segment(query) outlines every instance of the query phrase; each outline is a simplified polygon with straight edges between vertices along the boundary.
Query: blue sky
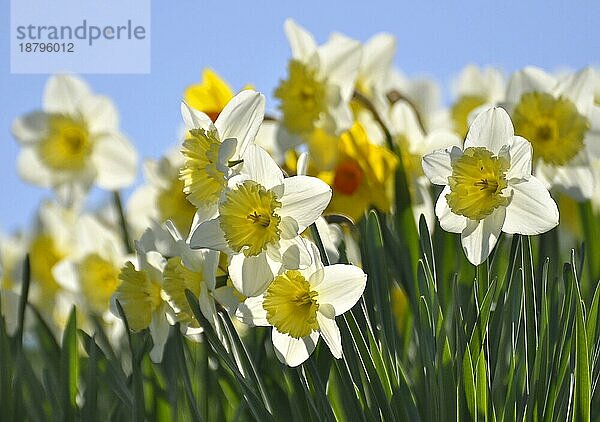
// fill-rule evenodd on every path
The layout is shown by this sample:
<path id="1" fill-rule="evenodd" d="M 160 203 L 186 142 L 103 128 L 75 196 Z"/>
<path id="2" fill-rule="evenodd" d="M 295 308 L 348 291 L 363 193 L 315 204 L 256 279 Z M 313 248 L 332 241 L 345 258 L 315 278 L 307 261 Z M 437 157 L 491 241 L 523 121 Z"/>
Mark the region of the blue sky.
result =
<path id="1" fill-rule="evenodd" d="M 494 65 L 508 72 L 529 64 L 537 65 L 550 70 L 564 67 L 579 68 L 589 64 L 600 65 L 600 1 L 530 1 L 490 2 L 477 1 L 344 2 L 306 1 L 290 3 L 270 1 L 231 1 L 153 0 L 152 5 L 152 72 L 147 75 L 83 75 L 95 91 L 112 97 L 120 111 L 122 129 L 131 139 L 142 157 L 157 157 L 176 142 L 180 123 L 179 104 L 184 87 L 199 79 L 202 68 L 211 66 L 237 89 L 249 82 L 268 96 L 267 109 L 276 109 L 271 94 L 279 79 L 284 76 L 289 50 L 283 31 L 284 18 L 292 17 L 312 32 L 319 42 L 324 42 L 331 31 L 338 31 L 365 42 L 374 33 L 385 31 L 395 35 L 399 43 L 395 64 L 408 75 L 429 75 L 440 81 L 447 93 L 452 79 L 465 64 Z M 22 183 L 16 172 L 15 164 L 19 148 L 10 133 L 10 124 L 16 116 L 40 107 L 42 90 L 48 75 L 11 75 L 9 59 L 9 0 L 3 0 L 0 5 L 0 163 L 2 179 L 0 210 L 0 232 L 7 232 L 28 225 L 40 200 L 50 196 L 50 192 Z"/>

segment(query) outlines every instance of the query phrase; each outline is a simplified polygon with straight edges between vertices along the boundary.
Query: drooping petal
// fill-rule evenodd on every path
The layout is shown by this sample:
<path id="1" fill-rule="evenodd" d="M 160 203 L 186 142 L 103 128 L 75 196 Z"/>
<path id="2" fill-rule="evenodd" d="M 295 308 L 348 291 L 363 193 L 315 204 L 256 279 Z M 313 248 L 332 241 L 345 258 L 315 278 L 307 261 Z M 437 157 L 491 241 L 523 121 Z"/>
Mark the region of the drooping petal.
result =
<path id="1" fill-rule="evenodd" d="M 461 241 L 463 248 L 468 260 L 474 265 L 479 265 L 485 261 L 493 249 L 497 241 L 503 226 L 506 211 L 504 207 L 500 207 L 491 214 L 482 220 L 468 220 L 466 228 L 461 234 Z"/>
<path id="2" fill-rule="evenodd" d="M 109 190 L 115 190 L 129 186 L 134 182 L 137 172 L 137 152 L 126 138 L 115 132 L 100 136 L 95 139 L 96 144 L 93 151 L 92 160 L 97 171 L 97 178 L 96 183 L 102 188 Z"/>
<path id="3" fill-rule="evenodd" d="M 322 274 L 315 273 L 309 280 L 313 289 L 318 292 L 318 304 L 328 304 L 334 307 L 336 315 L 340 315 L 352 308 L 360 298 L 364 291 L 366 285 L 367 277 L 365 273 L 359 268 L 352 265 L 340 264 L 336 264 L 325 267 L 321 270 Z M 315 279 L 322 277 L 321 283 L 315 283 Z"/>
<path id="4" fill-rule="evenodd" d="M 295 59 L 304 62 L 316 51 L 317 47 L 316 42 L 313 36 L 303 28 L 297 24 L 293 19 L 286 19 L 284 26 L 285 33 L 290 45 L 292 56 Z"/>
<path id="5" fill-rule="evenodd" d="M 44 90 L 43 99 L 43 108 L 45 112 L 58 113 L 73 115 L 77 113 L 79 104 L 82 99 L 90 95 L 90 90 L 88 86 L 83 80 L 71 75 L 53 75 L 47 82 Z"/>
<path id="6" fill-rule="evenodd" d="M 272 340 L 276 356 L 281 362 L 286 364 L 291 367 L 295 367 L 301 364 L 307 360 L 315 349 L 319 336 L 319 332 L 315 331 L 308 336 L 298 339 L 293 338 L 286 334 L 281 333 L 275 328 L 272 329 Z"/>
<path id="7" fill-rule="evenodd" d="M 510 168 L 506 175 L 507 179 L 527 177 L 531 175 L 532 167 L 532 147 L 530 142 L 519 136 L 513 137 L 509 152 L 510 156 Z"/>
<path id="8" fill-rule="evenodd" d="M 35 111 L 15 119 L 11 128 L 13 136 L 22 144 L 30 144 L 37 143 L 45 137 L 48 129 L 48 114 L 40 111 Z"/>
<path id="9" fill-rule="evenodd" d="M 464 143 L 464 148 L 475 147 L 484 147 L 495 154 L 498 154 L 503 145 L 507 145 L 514 135 L 514 128 L 509 116 L 505 110 L 498 107 L 493 107 L 477 115 L 470 127 Z"/>
<path id="10" fill-rule="evenodd" d="M 331 200 L 332 192 L 331 188 L 324 182 L 318 178 L 307 176 L 296 176 L 284 179 L 283 183 L 284 189 L 283 195 L 280 200 L 282 205 L 278 212 L 279 215 L 283 217 L 287 216 L 293 218 L 298 224 L 298 233 L 302 232 L 320 216 Z"/>
<path id="11" fill-rule="evenodd" d="M 191 249 L 197 249 L 206 248 L 218 251 L 222 251 L 227 253 L 231 251 L 225 238 L 224 233 L 221 228 L 219 219 L 210 219 L 212 220 L 205 221 L 197 225 L 190 236 L 189 242 Z"/>
<path id="12" fill-rule="evenodd" d="M 150 332 L 154 344 L 152 349 L 149 354 L 152 361 L 158 363 L 162 361 L 163 354 L 165 345 L 168 338 L 169 330 L 169 325 L 166 316 L 165 310 L 166 304 L 162 305 L 153 316 L 152 321 L 149 327 Z"/>
<path id="13" fill-rule="evenodd" d="M 264 118 L 265 106 L 265 96 L 253 90 L 243 90 L 232 99 L 225 107 L 219 115 L 215 123 L 217 129 L 221 140 L 229 138 L 233 138 L 237 139 L 237 147 L 235 157 L 241 157 L 244 153 L 249 143 L 253 141 Z"/>
<path id="14" fill-rule="evenodd" d="M 283 174 L 280 168 L 265 150 L 255 145 L 251 144 L 247 148 L 243 158 L 244 162 L 240 172 L 248 178 L 257 182 L 267 189 L 283 184 L 284 179 Z"/>
<path id="15" fill-rule="evenodd" d="M 267 320 L 267 313 L 263 306 L 264 296 L 248 297 L 244 302 L 240 303 L 236 312 L 236 317 L 245 324 L 251 326 L 271 326 Z"/>
<path id="16" fill-rule="evenodd" d="M 341 336 L 339 328 L 336 323 L 335 319 L 328 318 L 319 312 L 317 312 L 317 320 L 319 327 L 319 331 L 325 342 L 328 346 L 332 354 L 336 359 L 340 359 L 342 356 L 342 349 Z"/>
<path id="17" fill-rule="evenodd" d="M 462 155 L 462 151 L 458 146 L 454 146 L 444 150 L 437 150 L 423 157 L 422 162 L 423 171 L 430 181 L 431 183 L 439 185 L 448 185 L 448 179 L 452 174 L 452 161 Z"/>
<path id="18" fill-rule="evenodd" d="M 186 103 L 182 101 L 181 104 L 181 114 L 185 125 L 187 130 L 200 129 L 209 130 L 213 123 L 209 117 L 204 113 L 191 107 Z"/>
<path id="19" fill-rule="evenodd" d="M 506 209 L 506 217 L 501 231 L 512 234 L 537 235 L 548 231 L 559 224 L 559 212 L 556 203 L 551 197 L 545 186 L 536 178 L 532 176 L 527 180 L 512 185 L 512 197 L 510 202 Z"/>
<path id="20" fill-rule="evenodd" d="M 440 226 L 446 231 L 453 233 L 462 233 L 465 228 L 466 228 L 468 219 L 464 216 L 453 213 L 448 205 L 446 197 L 450 192 L 450 187 L 446 186 L 440 195 L 436 203 L 435 212 L 440 222 Z"/>
<path id="21" fill-rule="evenodd" d="M 274 278 L 278 270 L 279 265 L 269 260 L 266 253 L 262 253 L 256 256 L 252 256 L 246 257 L 242 252 L 231 256 L 229 267 L 229 275 L 235 288 L 245 296 L 257 296 L 263 293 L 267 288 Z"/>

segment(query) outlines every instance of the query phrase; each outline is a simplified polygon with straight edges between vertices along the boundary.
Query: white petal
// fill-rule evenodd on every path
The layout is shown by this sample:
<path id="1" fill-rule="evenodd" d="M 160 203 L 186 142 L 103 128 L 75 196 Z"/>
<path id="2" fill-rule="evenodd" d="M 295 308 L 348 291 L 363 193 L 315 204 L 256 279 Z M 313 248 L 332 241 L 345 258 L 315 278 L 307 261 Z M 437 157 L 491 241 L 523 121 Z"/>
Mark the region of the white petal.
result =
<path id="1" fill-rule="evenodd" d="M 38 142 L 45 137 L 48 129 L 48 114 L 40 111 L 36 111 L 17 118 L 13 123 L 11 130 L 14 137 L 22 144 L 30 144 Z"/>
<path id="2" fill-rule="evenodd" d="M 552 175 L 548 180 L 552 187 L 565 193 L 577 201 L 583 201 L 592 197 L 596 183 L 592 169 L 588 166 L 567 166 L 555 167 L 553 172 L 545 172 Z"/>
<path id="3" fill-rule="evenodd" d="M 592 160 L 596 160 L 600 159 L 600 106 L 594 106 L 590 109 L 588 117 L 590 124 L 590 128 L 585 137 L 585 145 L 589 155 Z"/>
<path id="4" fill-rule="evenodd" d="M 229 267 L 229 275 L 235 288 L 245 296 L 257 296 L 263 293 L 272 281 L 278 271 L 278 265 L 269 260 L 265 252 L 255 256 L 246 257 L 242 252 L 231 256 Z"/>
<path id="5" fill-rule="evenodd" d="M 446 197 L 451 191 L 449 186 L 446 186 L 440 195 L 436 203 L 435 212 L 440 222 L 440 226 L 446 231 L 453 233 L 462 233 L 465 228 L 466 228 L 468 219 L 464 216 L 453 213 L 448 205 Z"/>
<path id="6" fill-rule="evenodd" d="M 21 150 L 17 160 L 17 170 L 20 177 L 25 181 L 32 184 L 43 187 L 48 187 L 52 186 L 54 179 L 52 172 L 50 171 L 40 159 L 34 148 L 30 147 L 26 147 Z"/>
<path id="7" fill-rule="evenodd" d="M 499 237 L 504 221 L 506 212 L 504 206 L 496 210 L 484 219 L 479 221 L 473 220 L 468 220 L 466 228 L 461 234 L 461 243 L 468 260 L 474 265 L 479 265 L 485 261 L 493 249 Z"/>
<path id="8" fill-rule="evenodd" d="M 328 346 L 332 354 L 336 359 L 340 359 L 342 356 L 342 349 L 341 336 L 339 328 L 336 323 L 335 319 L 328 318 L 319 312 L 317 312 L 317 320 L 319 327 L 319 331 L 325 342 Z"/>
<path id="9" fill-rule="evenodd" d="M 235 158 L 240 157 L 243 155 L 249 143 L 253 141 L 264 118 L 265 106 L 265 96 L 259 93 L 251 90 L 243 90 L 232 99 L 228 103 L 219 115 L 215 123 L 220 139 L 234 138 L 238 140 Z"/>
<path id="10" fill-rule="evenodd" d="M 302 152 L 298 158 L 296 165 L 296 174 L 300 176 L 304 176 L 307 175 L 309 157 L 307 152 Z"/>
<path id="11" fill-rule="evenodd" d="M 288 366 L 295 367 L 301 364 L 307 360 L 315 349 L 319 336 L 319 332 L 315 331 L 308 336 L 298 339 L 293 338 L 286 334 L 281 333 L 275 328 L 272 329 L 272 340 L 276 356 L 283 363 L 287 364 Z"/>
<path id="12" fill-rule="evenodd" d="M 50 77 L 46 84 L 43 97 L 43 109 L 47 112 L 68 114 L 72 115 L 76 114 L 80 101 L 84 98 L 90 95 L 90 90 L 87 84 L 82 80 L 74 76 L 68 75 L 55 75 Z"/>
<path id="13" fill-rule="evenodd" d="M 162 361 L 163 354 L 165 345 L 168 338 L 169 330 L 170 327 L 166 318 L 165 309 L 166 305 L 162 305 L 153 316 L 149 329 L 154 344 L 152 349 L 150 352 L 150 358 L 154 363 L 158 363 Z"/>
<path id="14" fill-rule="evenodd" d="M 319 60 L 321 65 L 320 74 L 319 76 L 327 78 L 328 82 L 335 84 L 339 87 L 341 96 L 344 101 L 348 101 L 352 95 L 354 88 L 355 81 L 357 76 L 361 58 L 361 44 L 358 42 L 342 35 L 334 34 L 329 40 L 318 49 Z"/>
<path id="15" fill-rule="evenodd" d="M 280 199 L 282 206 L 276 212 L 283 217 L 287 216 L 293 218 L 298 224 L 298 233 L 302 232 L 319 218 L 331 200 L 332 192 L 331 188 L 324 182 L 318 178 L 307 176 L 294 176 L 283 180 L 284 190 L 283 195 Z"/>
<path id="16" fill-rule="evenodd" d="M 362 50 L 362 55 L 360 67 L 360 77 L 367 79 L 367 83 L 377 83 L 385 78 L 392 64 L 396 50 L 396 40 L 393 35 L 384 33 L 379 33 L 370 38 L 365 44 Z"/>
<path id="17" fill-rule="evenodd" d="M 209 130 L 213 123 L 209 117 L 204 113 L 191 107 L 183 101 L 181 103 L 181 113 L 185 126 L 188 131 L 194 129 L 200 129 Z"/>
<path id="18" fill-rule="evenodd" d="M 506 209 L 506 217 L 502 229 L 506 233 L 514 234 L 535 235 L 543 233 L 558 225 L 559 219 L 559 212 L 556 203 L 551 197 L 545 186 L 536 178 L 532 176 L 527 180 L 511 185 L 512 189 L 512 198 L 510 203 Z"/>
<path id="19" fill-rule="evenodd" d="M 267 320 L 267 313 L 263 306 L 264 296 L 248 297 L 244 302 L 239 304 L 236 313 L 238 319 L 245 324 L 252 326 L 271 326 Z"/>
<path id="20" fill-rule="evenodd" d="M 564 96 L 570 99 L 577 107 L 580 113 L 587 114 L 587 113 L 594 102 L 594 72 L 591 67 L 587 67 L 576 73 L 570 75 L 558 83 L 554 93 L 556 97 Z"/>
<path id="21" fill-rule="evenodd" d="M 265 150 L 255 145 L 251 144 L 248 147 L 243 157 L 244 162 L 240 173 L 245 175 L 252 180 L 256 181 L 264 187 L 268 189 L 283 183 L 284 179 L 283 174 L 280 168 Z"/>
<path id="22" fill-rule="evenodd" d="M 539 68 L 533 67 L 527 67 L 514 73 L 511 77 L 508 84 L 507 89 L 506 101 L 515 104 L 519 102 L 522 94 L 535 91 L 542 92 L 546 92 L 550 93 L 556 85 L 556 79 Z"/>
<path id="23" fill-rule="evenodd" d="M 220 219 L 210 219 L 212 220 L 205 221 L 199 224 L 193 231 L 189 240 L 190 247 L 193 249 L 199 249 L 206 248 L 219 251 L 231 252 L 220 225 Z"/>
<path id="24" fill-rule="evenodd" d="M 123 136 L 115 132 L 101 136 L 96 138 L 92 158 L 92 160 L 97 170 L 97 184 L 102 188 L 109 190 L 115 190 L 129 186 L 134 182 L 137 172 L 137 153 L 129 141 Z"/>
<path id="25" fill-rule="evenodd" d="M 119 121 L 118 113 L 114 104 L 108 97 L 99 95 L 91 95 L 82 99 L 79 105 L 79 110 L 83 116 L 91 134 L 95 134 L 118 131 Z"/>
<path id="26" fill-rule="evenodd" d="M 308 32 L 291 19 L 286 19 L 284 25 L 284 29 L 291 48 L 293 58 L 303 62 L 316 51 L 317 46 L 314 37 Z"/>
<path id="27" fill-rule="evenodd" d="M 281 255 L 280 260 L 284 268 L 289 269 L 302 269 L 309 266 L 314 262 L 307 246 L 308 241 L 300 236 L 297 236 L 291 239 L 281 239 L 279 243 L 280 250 L 279 252 Z"/>
<path id="28" fill-rule="evenodd" d="M 318 292 L 318 299 L 319 304 L 328 304 L 334 307 L 336 315 L 340 315 L 352 308 L 358 301 L 362 295 L 366 286 L 367 276 L 361 269 L 352 265 L 336 264 L 325 267 L 321 270 L 322 274 L 315 273 L 309 280 L 313 289 Z M 314 280 L 322 277 L 321 283 L 314 283 Z"/>
<path id="29" fill-rule="evenodd" d="M 56 264 L 52 269 L 52 274 L 55 278 L 58 284 L 62 287 L 66 289 L 71 291 L 76 292 L 80 290 L 79 281 L 79 275 L 77 265 L 76 263 L 69 259 L 64 259 Z"/>
<path id="30" fill-rule="evenodd" d="M 422 167 L 425 174 L 427 176 L 431 183 L 439 185 L 448 185 L 448 179 L 452 174 L 452 162 L 456 159 L 462 156 L 462 151 L 458 146 L 454 146 L 444 150 L 438 150 L 424 156 L 422 160 Z"/>
<path id="31" fill-rule="evenodd" d="M 512 138 L 509 152 L 510 156 L 510 168 L 506 175 L 507 179 L 527 177 L 531 175 L 532 167 L 532 147 L 530 142 L 520 136 L 516 136 Z"/>
<path id="32" fill-rule="evenodd" d="M 497 106 L 479 114 L 475 119 L 469 129 L 464 144 L 464 148 L 475 147 L 484 147 L 497 155 L 503 146 L 508 144 L 514 135 L 514 129 L 510 118 L 505 110 Z"/>

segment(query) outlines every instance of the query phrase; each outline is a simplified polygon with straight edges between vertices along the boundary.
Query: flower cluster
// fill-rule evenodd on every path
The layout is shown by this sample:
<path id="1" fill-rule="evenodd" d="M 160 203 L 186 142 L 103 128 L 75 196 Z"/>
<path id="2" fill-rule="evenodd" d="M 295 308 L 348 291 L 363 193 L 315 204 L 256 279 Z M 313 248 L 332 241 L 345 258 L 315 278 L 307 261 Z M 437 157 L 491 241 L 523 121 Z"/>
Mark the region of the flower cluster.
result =
<path id="1" fill-rule="evenodd" d="M 98 322 L 106 326 L 115 345 L 122 342 L 125 324 L 133 331 L 149 330 L 153 340 L 152 359 L 159 362 L 173 325 L 192 340 L 200 339 L 204 328 L 187 301 L 188 290 L 197 298 L 204 319 L 218 331 L 221 310 L 247 326 L 272 326 L 272 341 L 277 358 L 293 367 L 309 358 L 321 335 L 335 358 L 342 358 L 342 339 L 335 318 L 351 309 L 360 299 L 368 283 L 361 266 L 360 234 L 368 212 L 374 213 L 392 230 L 407 210 L 411 225 L 423 215 L 429 228 L 458 234 L 467 260 L 476 266 L 486 262 L 502 234 L 539 235 L 555 228 L 568 201 L 600 203 L 600 73 L 591 68 L 555 76 L 530 66 L 505 77 L 496 69 L 467 66 L 455 83 L 455 98 L 447 108 L 442 104 L 439 86 L 429 79 L 409 79 L 393 66 L 396 42 L 390 34 L 377 34 L 365 43 L 335 33 L 322 45 L 292 19 L 284 23 L 292 54 L 285 75 L 274 90 L 277 106 L 266 120 L 266 98 L 248 86 L 237 93 L 211 69 L 203 71 L 202 81 L 185 89 L 180 107 L 184 127 L 181 142 L 159 159 L 144 161 L 144 180 L 123 207 L 118 190 L 132 185 L 137 174 L 137 153 L 120 129 L 116 108 L 108 98 L 94 93 L 76 76 L 58 75 L 48 79 L 41 109 L 17 118 L 11 130 L 22 147 L 16 168 L 24 181 L 53 189 L 55 196 L 41 205 L 32 231 L 0 239 L 0 309 L 7 320 L 14 322 L 24 255 L 29 255 L 31 285 L 30 300 L 59 334 L 73 305 L 83 314 L 83 329 L 91 332 Z M 93 186 L 113 192 L 113 204 L 93 210 L 85 209 L 85 200 Z"/>

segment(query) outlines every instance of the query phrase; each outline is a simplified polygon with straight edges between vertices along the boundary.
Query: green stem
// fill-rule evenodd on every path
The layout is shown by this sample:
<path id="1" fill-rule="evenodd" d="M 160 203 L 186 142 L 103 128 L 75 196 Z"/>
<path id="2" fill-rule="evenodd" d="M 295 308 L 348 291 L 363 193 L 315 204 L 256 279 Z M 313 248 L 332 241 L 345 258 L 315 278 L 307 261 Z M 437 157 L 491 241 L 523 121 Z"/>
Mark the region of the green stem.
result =
<path id="1" fill-rule="evenodd" d="M 129 234 L 129 230 L 122 203 L 121 196 L 119 191 L 113 191 L 113 201 L 117 210 L 124 245 L 128 253 L 134 253 L 134 248 Z"/>

